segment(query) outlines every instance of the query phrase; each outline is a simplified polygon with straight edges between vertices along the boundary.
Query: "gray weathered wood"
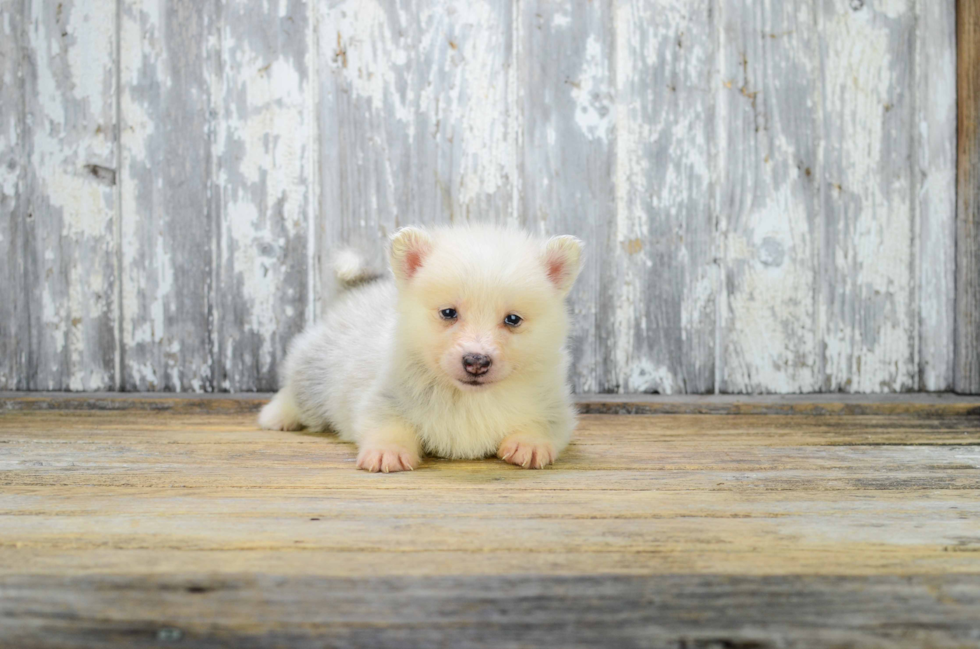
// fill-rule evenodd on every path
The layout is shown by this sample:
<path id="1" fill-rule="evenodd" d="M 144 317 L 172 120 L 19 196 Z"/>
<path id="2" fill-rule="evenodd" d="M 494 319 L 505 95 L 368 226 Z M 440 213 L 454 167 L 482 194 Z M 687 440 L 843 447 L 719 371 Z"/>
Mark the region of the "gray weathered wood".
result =
<path id="1" fill-rule="evenodd" d="M 352 245 L 382 268 L 384 239 L 398 225 L 482 221 L 521 224 L 541 234 L 572 232 L 587 242 L 586 267 L 572 296 L 572 382 L 578 392 L 747 392 L 957 390 L 980 393 L 980 265 L 972 100 L 961 95 L 959 235 L 953 195 L 954 25 L 961 27 L 961 86 L 976 86 L 974 4 L 963 2 L 955 22 L 955 0 L 810 0 L 625 0 L 613 3 L 362 1 L 254 3 L 125 0 L 117 7 L 91 0 L 0 2 L 0 256 L 0 389 L 272 390 L 287 342 L 331 300 L 331 252 Z"/>
<path id="2" fill-rule="evenodd" d="M 385 268 L 384 241 L 399 226 L 411 224 L 441 224 L 473 220 L 505 222 L 514 219 L 517 159 L 511 2 L 488 0 L 456 4 L 389 0 L 382 2 L 317 3 L 319 30 L 321 213 L 323 223 L 320 247 L 326 292 L 331 284 L 329 254 L 339 247 L 351 246 L 368 255 L 375 267 Z"/>
<path id="3" fill-rule="evenodd" d="M 756 415 L 764 414 L 822 416 L 856 415 L 959 418 L 980 416 L 980 397 L 938 393 L 890 394 L 861 395 L 833 393 L 829 394 L 753 395 L 639 395 L 579 394 L 574 401 L 581 414 L 641 414 Z M 201 394 L 147 393 L 84 393 L 0 391 L 0 411 L 87 411 L 91 410 L 140 411 L 166 411 L 178 414 L 195 413 L 257 413 L 272 397 L 272 393 L 223 393 Z"/>
<path id="4" fill-rule="evenodd" d="M 819 3 L 824 122 L 823 163 L 817 178 L 823 195 L 819 317 L 823 350 L 822 388 L 829 391 L 879 392 L 911 390 L 918 385 L 915 284 L 917 274 L 914 267 L 911 163 L 914 108 L 912 71 L 915 17 L 911 1 L 879 3 L 860 0 L 824 0 Z"/>
<path id="5" fill-rule="evenodd" d="M 962 393 L 980 394 L 980 124 L 980 29 L 980 9 L 976 2 L 957 0 L 958 100 L 958 154 L 957 183 L 958 189 L 956 245 L 956 303 L 954 389 Z"/>
<path id="6" fill-rule="evenodd" d="M 120 45 L 121 69 L 121 181 L 122 387 L 127 390 L 212 391 L 215 386 L 211 328 L 213 313 L 212 245 L 215 228 L 215 199 L 212 163 L 214 80 L 216 64 L 215 0 L 170 0 L 163 2 L 124 0 L 121 7 Z"/>
<path id="7" fill-rule="evenodd" d="M 599 273 L 609 226 L 615 215 L 614 168 L 615 99 L 613 69 L 613 29 L 611 6 L 605 3 L 558 3 L 541 1 L 524 3 L 520 17 L 519 53 L 523 146 L 522 224 L 530 231 L 542 234 L 572 234 L 584 240 L 586 247 L 583 269 L 569 298 L 569 308 L 572 315 L 569 348 L 574 360 L 570 373 L 575 392 L 591 392 L 600 389 L 598 378 L 600 355 L 598 296 L 602 289 Z"/>
<path id="8" fill-rule="evenodd" d="M 29 387 L 27 380 L 32 347 L 27 342 L 29 307 L 23 252 L 25 247 L 24 232 L 26 221 L 26 175 L 27 163 L 24 136 L 26 130 L 24 106 L 22 52 L 26 31 L 23 16 L 24 3 L 20 0 L 0 0 L 0 140 L 0 385 L 5 389 L 25 389 Z"/>
<path id="9" fill-rule="evenodd" d="M 819 34 L 814 4 L 771 1 L 726 0 L 720 4 L 721 76 L 717 89 L 719 135 L 719 204 L 717 208 L 723 277 L 718 323 L 719 391 L 741 393 L 766 392 L 813 392 L 820 388 L 820 339 L 817 320 L 817 263 L 820 240 L 820 147 L 822 136 L 819 61 Z"/>
<path id="10" fill-rule="evenodd" d="M 975 647 L 980 635 L 980 582 L 975 575 L 888 577 L 729 576 L 725 575 L 599 576 L 369 577 L 358 579 L 258 575 L 202 576 L 183 575 L 134 578 L 118 576 L 5 578 L 0 581 L 0 642 L 25 649 L 48 647 L 103 647 L 121 643 L 129 647 L 158 647 L 169 643 L 208 647 L 459 647 L 743 647 L 747 649 L 835 647 Z"/>
<path id="11" fill-rule="evenodd" d="M 956 10 L 954 1 L 915 2 L 917 14 L 914 69 L 916 114 L 911 129 L 917 157 L 913 166 L 914 208 L 917 214 L 918 227 L 913 245 L 917 246 L 918 268 L 918 312 L 919 388 L 928 392 L 952 389 L 954 356 L 956 232 L 955 221 L 951 216 L 956 210 L 956 51 L 952 44 L 956 42 Z"/>
<path id="12" fill-rule="evenodd" d="M 217 131 L 214 151 L 216 192 L 220 193 L 216 275 L 213 318 L 215 389 L 235 391 L 274 390 L 278 384 L 277 375 L 288 342 L 307 325 L 307 306 L 312 295 L 309 259 L 314 135 L 310 76 L 312 63 L 308 2 L 296 0 L 280 4 L 223 3 L 220 18 L 221 76 L 217 112 Z"/>
<path id="13" fill-rule="evenodd" d="M 115 165 L 115 7 L 109 4 L 92 0 L 67 0 L 58 3 L 24 2 L 23 87 L 26 125 L 22 163 L 27 163 L 26 177 L 19 200 L 22 235 L 15 256 L 23 266 L 24 291 L 29 301 L 26 321 L 28 328 L 14 332 L 15 346 L 28 348 L 27 361 L 14 381 L 30 389 L 92 390 L 113 388 L 115 381 Z"/>
<path id="14" fill-rule="evenodd" d="M 616 136 L 616 213 L 604 242 L 599 305 L 599 354 L 605 364 L 598 385 L 599 391 L 679 393 L 715 390 L 715 322 L 718 268 L 714 263 L 715 252 L 713 203 L 714 109 L 711 88 L 716 83 L 713 4 L 707 0 L 639 0 L 615 4 Z"/>

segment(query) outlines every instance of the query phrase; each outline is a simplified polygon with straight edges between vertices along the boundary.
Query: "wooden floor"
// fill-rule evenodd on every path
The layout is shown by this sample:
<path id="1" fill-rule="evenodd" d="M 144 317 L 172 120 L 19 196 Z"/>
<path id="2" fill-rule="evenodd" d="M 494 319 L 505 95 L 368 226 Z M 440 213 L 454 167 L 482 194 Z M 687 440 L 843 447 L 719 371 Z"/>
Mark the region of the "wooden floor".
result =
<path id="1" fill-rule="evenodd" d="M 259 431 L 251 413 L 215 408 L 194 415 L 181 410 L 40 411 L 0 410 L 0 647 L 483 647 L 889 647 L 893 646 L 980 647 L 980 417 L 971 409 L 930 410 L 866 408 L 863 415 L 584 415 L 575 443 L 552 469 L 528 472 L 494 460 L 463 462 L 428 460 L 413 474 L 374 475 L 354 470 L 354 449 L 328 435 Z"/>

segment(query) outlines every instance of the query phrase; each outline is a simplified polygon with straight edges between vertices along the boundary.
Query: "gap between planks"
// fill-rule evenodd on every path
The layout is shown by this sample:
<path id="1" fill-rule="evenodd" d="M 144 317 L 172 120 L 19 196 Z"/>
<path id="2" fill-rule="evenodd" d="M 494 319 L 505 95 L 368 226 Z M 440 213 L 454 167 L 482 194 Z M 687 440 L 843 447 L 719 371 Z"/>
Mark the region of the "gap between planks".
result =
<path id="1" fill-rule="evenodd" d="M 749 396 L 745 395 L 616 395 L 594 394 L 577 395 L 576 401 L 580 414 L 650 415 L 663 414 L 729 415 L 853 415 L 943 417 L 980 416 L 980 396 L 967 396 L 948 393 L 908 393 L 879 395 L 821 394 Z M 168 411 L 183 413 L 239 413 L 256 412 L 271 399 L 272 393 L 187 394 L 120 393 L 0 392 L 0 411 L 87 410 L 99 411 L 113 410 Z"/>

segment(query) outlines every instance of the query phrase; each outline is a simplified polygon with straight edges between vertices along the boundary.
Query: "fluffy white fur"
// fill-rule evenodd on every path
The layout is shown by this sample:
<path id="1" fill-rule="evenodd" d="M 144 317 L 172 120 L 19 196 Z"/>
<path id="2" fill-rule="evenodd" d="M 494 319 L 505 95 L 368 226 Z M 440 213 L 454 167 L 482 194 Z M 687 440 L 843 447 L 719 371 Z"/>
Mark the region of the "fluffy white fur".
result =
<path id="1" fill-rule="evenodd" d="M 428 232 L 414 228 L 403 228 L 392 237 L 389 255 L 394 278 L 361 285 L 342 293 L 323 321 L 297 338 L 291 346 L 283 371 L 284 387 L 262 411 L 258 420 L 263 428 L 332 430 L 359 447 L 358 468 L 387 472 L 416 468 L 423 453 L 449 458 L 480 458 L 495 454 L 519 466 L 541 468 L 552 462 L 567 444 L 577 421 L 567 382 L 567 314 L 564 300 L 580 269 L 581 242 L 570 236 L 541 241 L 519 231 L 485 227 L 455 227 Z M 366 276 L 358 260 L 345 252 L 335 266 L 341 284 L 347 286 Z M 468 374 L 462 361 L 464 354 L 488 355 L 492 363 L 485 375 Z M 504 322 L 511 313 L 523 319 L 516 328 Z M 447 309 L 454 309 L 457 317 L 446 319 Z"/>

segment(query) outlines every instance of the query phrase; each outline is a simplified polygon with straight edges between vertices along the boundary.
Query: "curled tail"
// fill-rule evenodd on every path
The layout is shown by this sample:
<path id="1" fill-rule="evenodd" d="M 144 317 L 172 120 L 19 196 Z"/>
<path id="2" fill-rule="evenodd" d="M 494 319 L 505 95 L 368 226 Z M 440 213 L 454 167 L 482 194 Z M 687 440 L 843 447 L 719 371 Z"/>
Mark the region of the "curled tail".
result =
<path id="1" fill-rule="evenodd" d="M 369 267 L 362 256 L 352 249 L 343 249 L 336 252 L 333 257 L 333 269 L 338 291 L 345 291 L 380 278 L 382 274 L 375 269 Z"/>

